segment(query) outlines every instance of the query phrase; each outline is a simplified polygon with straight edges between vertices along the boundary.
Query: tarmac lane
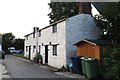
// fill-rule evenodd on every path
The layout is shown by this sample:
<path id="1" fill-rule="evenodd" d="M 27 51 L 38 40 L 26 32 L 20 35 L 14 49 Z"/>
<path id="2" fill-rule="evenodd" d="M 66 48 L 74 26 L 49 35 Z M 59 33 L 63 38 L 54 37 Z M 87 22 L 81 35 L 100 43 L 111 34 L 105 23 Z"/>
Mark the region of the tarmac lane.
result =
<path id="1" fill-rule="evenodd" d="M 51 78 L 55 79 L 54 78 L 56 79 L 57 77 L 57 80 L 61 79 L 62 80 L 66 79 L 69 80 L 67 79 L 68 77 L 62 75 L 58 75 L 46 69 L 40 67 L 36 65 L 33 65 L 33 63 L 27 62 L 20 59 L 14 56 L 10 55 L 6 55 L 6 57 L 3 61 L 4 65 L 5 64 L 7 68 L 7 70 L 12 78 L 27 78 L 31 79 L 32 78 L 33 79 L 34 78 L 38 79 L 37 78 L 41 79 L 39 78 L 46 78 L 51 79 L 49 78 L 53 79 Z"/>

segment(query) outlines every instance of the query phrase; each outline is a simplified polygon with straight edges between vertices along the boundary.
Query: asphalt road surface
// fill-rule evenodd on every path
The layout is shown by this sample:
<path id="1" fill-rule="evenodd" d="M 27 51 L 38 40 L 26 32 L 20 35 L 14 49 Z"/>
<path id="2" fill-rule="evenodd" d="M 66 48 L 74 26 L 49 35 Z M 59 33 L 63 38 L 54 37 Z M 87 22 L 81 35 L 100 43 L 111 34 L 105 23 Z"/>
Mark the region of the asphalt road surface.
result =
<path id="1" fill-rule="evenodd" d="M 35 65 L 32 63 L 24 61 L 23 60 L 16 57 L 15 56 L 7 55 L 5 59 L 4 58 L 3 62 L 6 66 L 9 73 L 12 78 L 67 78 L 67 77 L 60 75 L 55 74 L 52 72 L 46 69 L 42 68 L 37 65 Z"/>

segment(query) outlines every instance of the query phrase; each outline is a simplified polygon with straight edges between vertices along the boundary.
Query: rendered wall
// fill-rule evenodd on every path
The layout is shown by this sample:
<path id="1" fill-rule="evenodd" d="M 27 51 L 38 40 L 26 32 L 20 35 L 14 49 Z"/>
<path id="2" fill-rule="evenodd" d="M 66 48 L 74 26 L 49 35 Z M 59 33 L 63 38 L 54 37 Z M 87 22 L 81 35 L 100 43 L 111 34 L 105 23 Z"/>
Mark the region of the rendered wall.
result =
<path id="1" fill-rule="evenodd" d="M 73 47 L 73 44 L 82 39 L 91 39 L 89 40 L 99 39 L 100 37 L 101 32 L 100 30 L 96 25 L 94 21 L 94 19 L 91 15 L 87 14 L 81 14 L 77 15 L 67 19 L 66 22 L 66 42 L 67 46 L 66 44 L 67 54 L 66 52 L 67 58 L 67 64 L 71 63 L 71 59 L 70 59 L 71 57 L 76 55 L 76 49 L 74 45 Z"/>

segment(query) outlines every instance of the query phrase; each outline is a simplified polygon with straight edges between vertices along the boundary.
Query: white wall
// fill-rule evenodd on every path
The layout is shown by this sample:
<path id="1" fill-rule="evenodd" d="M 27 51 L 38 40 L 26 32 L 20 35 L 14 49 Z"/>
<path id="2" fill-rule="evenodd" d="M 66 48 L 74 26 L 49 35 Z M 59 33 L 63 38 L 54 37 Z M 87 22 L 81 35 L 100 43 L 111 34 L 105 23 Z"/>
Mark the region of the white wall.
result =
<path id="1" fill-rule="evenodd" d="M 101 32 L 98 27 L 96 27 L 94 20 L 94 19 L 91 15 L 87 14 L 81 14 L 77 15 L 67 19 L 66 21 L 61 22 L 57 24 L 57 33 L 52 33 L 52 26 L 44 29 L 42 30 L 41 31 L 41 37 L 38 38 L 38 45 L 40 45 L 41 47 L 41 53 L 40 53 L 43 57 L 43 63 L 45 63 L 45 46 L 43 46 L 42 45 L 43 42 L 43 45 L 48 45 L 48 50 L 49 48 L 48 55 L 48 65 L 60 68 L 60 66 L 61 68 L 64 64 L 65 66 L 71 62 L 71 57 L 76 55 L 76 50 L 75 46 L 73 46 L 74 43 L 82 39 L 98 39 L 100 38 L 100 34 Z M 25 46 L 27 46 L 31 45 L 31 51 L 33 47 L 33 45 L 36 45 L 36 39 L 33 39 L 33 33 L 31 36 L 30 34 L 28 40 L 25 40 Z M 52 45 L 49 45 L 49 42 L 51 42 L 51 44 L 60 44 L 57 47 L 57 56 L 54 56 L 53 54 L 53 50 L 52 52 L 53 48 Z M 32 53 L 32 51 L 31 52 L 32 55 L 31 59 L 33 59 L 33 58 L 35 54 L 36 53 Z M 29 54 L 27 53 L 29 52 L 25 53 L 25 55 Z M 25 50 L 26 52 L 26 49 Z"/>
<path id="2" fill-rule="evenodd" d="M 99 28 L 97 27 L 96 26 L 94 20 L 94 19 L 91 15 L 87 14 L 81 14 L 77 15 L 67 19 L 66 22 L 66 42 L 67 46 L 66 44 L 67 50 L 67 54 L 66 52 L 67 56 L 67 64 L 69 64 L 71 60 L 70 57 L 71 59 L 71 57 L 76 55 L 76 50 L 75 46 L 72 45 L 75 44 L 75 42 L 80 41 L 82 39 L 91 39 L 89 40 L 93 39 L 91 40 L 95 39 L 99 39 L 100 38 L 100 34 L 101 32 Z"/>
<path id="3" fill-rule="evenodd" d="M 50 65 L 56 67 L 63 67 L 61 66 L 66 65 L 66 45 L 65 38 L 66 40 L 65 36 L 66 38 L 65 33 L 65 21 L 62 22 L 57 24 L 57 32 L 56 33 L 52 33 L 52 27 L 48 27 L 48 28 L 42 30 L 41 33 L 41 38 L 40 36 L 38 40 L 39 43 L 37 44 L 41 45 L 41 53 L 43 56 L 43 62 L 45 62 L 45 46 L 43 46 L 42 45 L 43 42 L 43 45 L 48 45 L 48 50 L 49 48 L 48 54 L 49 58 L 48 56 L 48 65 Z M 53 53 L 53 46 L 48 44 L 50 43 L 48 42 L 51 42 L 51 44 L 58 44 L 57 47 L 57 56 L 54 56 Z"/>
<path id="4" fill-rule="evenodd" d="M 25 37 L 25 41 L 24 45 L 25 43 L 24 50 L 24 56 L 28 58 L 29 52 L 29 46 L 31 46 L 31 59 L 32 61 L 34 57 L 36 52 L 33 52 L 33 46 L 36 45 L 36 38 L 37 37 L 33 38 L 33 34 L 32 34 L 28 36 L 28 40 L 27 41 Z M 26 53 L 26 46 L 28 46 L 28 51 Z M 36 51 L 36 50 L 35 49 L 35 51 Z"/>

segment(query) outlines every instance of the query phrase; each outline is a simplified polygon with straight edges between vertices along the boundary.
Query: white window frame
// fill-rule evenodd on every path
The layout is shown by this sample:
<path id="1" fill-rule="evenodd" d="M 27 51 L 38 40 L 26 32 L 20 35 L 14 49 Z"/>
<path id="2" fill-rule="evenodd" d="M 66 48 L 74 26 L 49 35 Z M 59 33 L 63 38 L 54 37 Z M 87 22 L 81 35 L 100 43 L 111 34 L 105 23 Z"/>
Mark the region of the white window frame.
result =
<path id="1" fill-rule="evenodd" d="M 53 55 L 56 56 L 57 56 L 57 45 L 53 45 Z"/>
<path id="2" fill-rule="evenodd" d="M 52 27 L 52 32 L 55 33 L 57 32 L 57 24 L 54 24 Z"/>

